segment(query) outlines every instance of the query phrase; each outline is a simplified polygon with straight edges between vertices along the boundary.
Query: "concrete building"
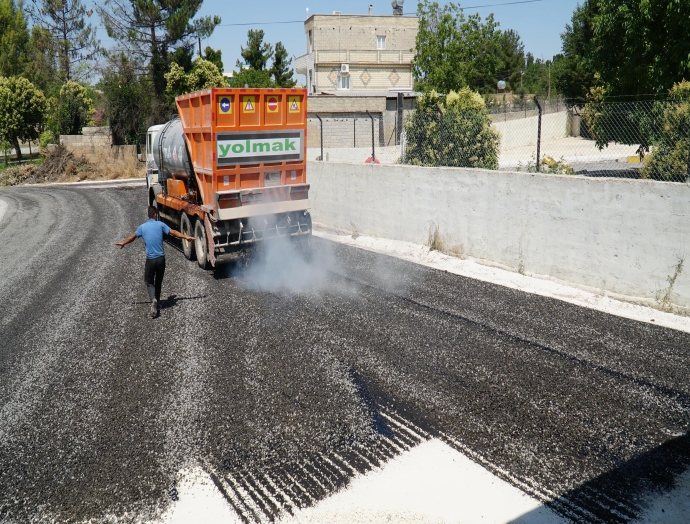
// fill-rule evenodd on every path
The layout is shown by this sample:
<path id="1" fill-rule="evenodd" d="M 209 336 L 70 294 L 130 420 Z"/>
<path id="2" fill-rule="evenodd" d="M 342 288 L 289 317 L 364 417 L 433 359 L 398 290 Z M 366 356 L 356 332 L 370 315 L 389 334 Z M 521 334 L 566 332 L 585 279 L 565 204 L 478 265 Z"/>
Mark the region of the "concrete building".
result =
<path id="1" fill-rule="evenodd" d="M 410 91 L 413 86 L 411 63 L 414 56 L 415 42 L 418 30 L 418 18 L 403 16 L 346 15 L 338 12 L 328 15 L 312 15 L 305 21 L 306 53 L 295 60 L 296 73 L 306 75 L 306 85 L 310 94 L 325 93 L 339 91 Z"/>

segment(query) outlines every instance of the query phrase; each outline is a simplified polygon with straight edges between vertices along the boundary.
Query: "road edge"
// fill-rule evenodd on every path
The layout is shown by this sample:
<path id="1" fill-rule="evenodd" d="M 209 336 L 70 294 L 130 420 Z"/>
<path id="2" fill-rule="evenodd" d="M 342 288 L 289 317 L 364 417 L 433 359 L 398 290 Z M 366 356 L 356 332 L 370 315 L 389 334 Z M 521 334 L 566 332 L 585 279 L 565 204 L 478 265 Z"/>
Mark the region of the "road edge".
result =
<path id="1" fill-rule="evenodd" d="M 486 265 L 474 260 L 462 259 L 434 251 L 430 251 L 428 247 L 407 242 L 364 236 L 353 238 L 351 234 L 346 234 L 315 222 L 313 233 L 316 237 L 374 252 L 450 273 L 499 285 L 532 294 L 552 298 L 580 306 L 621 317 L 654 325 L 690 333 L 690 317 L 678 315 L 647 306 L 612 297 L 610 293 L 590 291 L 555 280 L 517 273 L 493 266 Z"/>

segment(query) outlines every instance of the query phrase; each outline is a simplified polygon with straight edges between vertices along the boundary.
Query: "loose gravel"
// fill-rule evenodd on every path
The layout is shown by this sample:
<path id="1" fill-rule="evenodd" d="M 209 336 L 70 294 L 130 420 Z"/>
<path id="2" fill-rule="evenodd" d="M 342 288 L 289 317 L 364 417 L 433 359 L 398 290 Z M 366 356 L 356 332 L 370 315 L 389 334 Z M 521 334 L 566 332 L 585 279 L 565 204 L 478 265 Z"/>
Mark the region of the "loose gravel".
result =
<path id="1" fill-rule="evenodd" d="M 313 238 L 312 261 L 269 251 L 257 253 L 252 260 L 205 272 L 183 258 L 178 246 L 169 242 L 160 318 L 150 320 L 143 278 L 143 249 L 139 242 L 120 251 L 112 243 L 127 236 L 146 217 L 142 189 L 4 188 L 0 196 L 8 204 L 0 228 L 0 263 L 0 522 L 126 522 L 157 519 L 176 498 L 179 471 L 201 466 L 244 522 L 268 521 L 314 504 L 347 484 L 356 472 L 366 472 L 428 439 L 437 437 L 574 521 L 627 522 L 644 511 L 643 493 L 667 488 L 690 463 L 690 334 L 645 324 Z"/>

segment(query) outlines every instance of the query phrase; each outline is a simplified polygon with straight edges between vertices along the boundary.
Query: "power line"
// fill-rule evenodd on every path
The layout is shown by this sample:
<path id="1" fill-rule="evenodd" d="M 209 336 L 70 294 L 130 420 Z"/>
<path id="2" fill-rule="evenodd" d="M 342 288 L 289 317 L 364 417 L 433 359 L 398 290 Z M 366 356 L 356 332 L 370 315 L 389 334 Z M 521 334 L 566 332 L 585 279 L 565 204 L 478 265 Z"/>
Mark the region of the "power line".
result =
<path id="1" fill-rule="evenodd" d="M 517 1 L 491 4 L 487 4 L 462 7 L 464 6 L 459 6 L 460 10 L 474 9 L 479 8 L 501 6 L 532 3 L 545 1 L 543 0 L 519 0 Z M 407 15 L 417 14 L 415 13 L 404 13 Z"/>
<path id="2" fill-rule="evenodd" d="M 220 24 L 217 25 L 226 27 L 233 26 L 244 26 L 267 25 L 272 25 L 293 24 L 297 23 L 302 24 L 306 21 L 303 20 L 294 20 L 290 21 L 259 22 L 236 23 Z M 461 7 L 462 10 L 469 9 L 488 7 L 501 6 L 532 3 L 545 1 L 543 0 L 520 0 L 516 1 L 501 3 Z M 405 15 L 413 16 L 417 13 L 405 13 Z"/>

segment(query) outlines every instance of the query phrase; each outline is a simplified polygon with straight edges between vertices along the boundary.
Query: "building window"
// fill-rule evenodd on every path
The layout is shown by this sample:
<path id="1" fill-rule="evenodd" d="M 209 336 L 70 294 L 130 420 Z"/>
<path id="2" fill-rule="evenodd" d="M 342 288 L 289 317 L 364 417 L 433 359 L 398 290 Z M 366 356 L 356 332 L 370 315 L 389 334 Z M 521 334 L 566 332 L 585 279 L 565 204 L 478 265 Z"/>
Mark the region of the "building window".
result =
<path id="1" fill-rule="evenodd" d="M 386 46 L 386 36 L 377 36 L 377 49 L 380 50 L 385 50 Z"/>
<path id="2" fill-rule="evenodd" d="M 350 75 L 339 75 L 338 78 L 338 89 L 343 90 L 349 90 L 350 88 Z"/>
<path id="3" fill-rule="evenodd" d="M 313 33 L 311 29 L 308 32 L 308 53 L 312 53 L 313 49 Z"/>

